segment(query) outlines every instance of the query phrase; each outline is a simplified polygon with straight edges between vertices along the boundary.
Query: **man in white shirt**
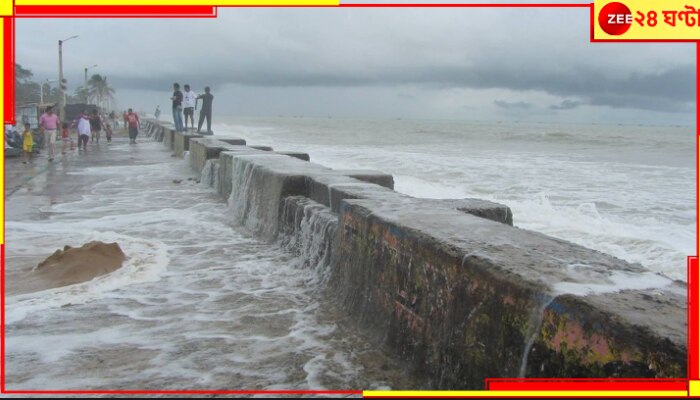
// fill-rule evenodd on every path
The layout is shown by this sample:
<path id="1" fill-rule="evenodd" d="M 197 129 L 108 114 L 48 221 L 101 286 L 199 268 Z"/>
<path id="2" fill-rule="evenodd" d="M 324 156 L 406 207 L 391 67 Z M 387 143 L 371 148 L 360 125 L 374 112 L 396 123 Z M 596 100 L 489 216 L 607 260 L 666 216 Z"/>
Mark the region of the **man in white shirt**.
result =
<path id="1" fill-rule="evenodd" d="M 187 128 L 188 115 L 191 122 L 190 126 L 194 131 L 194 121 L 193 117 L 196 100 L 197 96 L 194 92 L 190 90 L 189 84 L 185 84 L 184 87 L 183 101 L 184 117 L 184 122 L 185 132 Z"/>

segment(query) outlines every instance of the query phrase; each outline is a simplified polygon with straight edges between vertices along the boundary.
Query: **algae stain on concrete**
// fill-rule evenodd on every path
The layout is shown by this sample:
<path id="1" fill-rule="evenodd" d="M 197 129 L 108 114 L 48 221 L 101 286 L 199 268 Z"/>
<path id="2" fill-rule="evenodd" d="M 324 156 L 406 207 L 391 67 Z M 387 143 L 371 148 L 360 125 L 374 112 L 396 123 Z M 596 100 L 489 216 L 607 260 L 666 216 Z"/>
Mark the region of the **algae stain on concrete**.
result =
<path id="1" fill-rule="evenodd" d="M 518 376 L 520 378 L 525 378 L 526 373 L 528 357 L 534 343 L 539 336 L 546 308 L 551 304 L 555 297 L 550 295 L 542 295 L 537 307 L 534 307 L 529 319 L 528 328 L 525 338 L 527 338 L 521 360 L 521 363 Z"/>

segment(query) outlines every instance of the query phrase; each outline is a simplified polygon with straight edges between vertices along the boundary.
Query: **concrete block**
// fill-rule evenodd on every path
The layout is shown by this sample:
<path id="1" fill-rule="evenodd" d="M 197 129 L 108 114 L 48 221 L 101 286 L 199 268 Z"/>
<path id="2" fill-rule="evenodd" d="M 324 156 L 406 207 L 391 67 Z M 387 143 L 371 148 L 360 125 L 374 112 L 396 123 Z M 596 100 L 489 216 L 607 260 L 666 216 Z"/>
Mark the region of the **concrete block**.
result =
<path id="1" fill-rule="evenodd" d="M 281 151 L 277 151 L 276 154 L 286 155 L 287 156 L 299 159 L 303 161 L 310 161 L 309 153 L 297 152 Z"/>
<path id="2" fill-rule="evenodd" d="M 511 226 L 513 225 L 513 215 L 511 210 L 508 206 L 501 204 L 485 200 L 472 198 L 467 198 L 463 199 L 448 199 L 430 200 L 437 205 L 454 209 L 483 218 L 489 219 L 498 222 L 504 223 Z"/>
<path id="3" fill-rule="evenodd" d="M 233 160 L 235 156 L 243 154 L 268 154 L 259 150 L 244 146 L 229 145 L 226 149 L 221 151 L 219 155 L 220 164 L 219 169 L 219 194 L 225 199 L 229 199 L 232 189 L 233 165 Z"/>
<path id="4" fill-rule="evenodd" d="M 184 152 L 189 150 L 190 140 L 194 138 L 201 138 L 201 135 L 194 134 L 186 132 L 176 132 L 174 135 L 174 141 L 173 146 L 174 154 L 178 156 L 183 156 Z"/>
<path id="5" fill-rule="evenodd" d="M 174 150 L 174 139 L 175 133 L 176 133 L 174 129 L 165 128 L 164 137 L 163 142 L 166 147 L 171 150 Z"/>
<path id="6" fill-rule="evenodd" d="M 336 173 L 349 176 L 359 180 L 376 184 L 390 189 L 394 189 L 394 180 L 392 174 L 387 174 L 383 172 L 375 170 L 333 170 L 337 172 Z"/>
<path id="7" fill-rule="evenodd" d="M 226 143 L 233 145 L 241 146 L 245 146 L 246 145 L 246 141 L 244 139 L 240 138 L 234 138 L 230 137 L 224 138 L 219 137 L 218 139 Z"/>
<path id="8" fill-rule="evenodd" d="M 232 212 L 234 220 L 245 226 L 253 233 L 272 242 L 277 236 L 282 199 L 288 196 L 302 195 L 307 192 L 307 174 L 310 164 L 296 159 L 272 153 L 260 151 L 256 154 L 238 154 L 227 152 L 222 153 L 220 159 L 222 163 L 228 163 L 228 157 L 231 156 L 231 194 L 229 198 L 229 208 Z M 224 171 L 228 175 L 228 168 Z"/>
<path id="9" fill-rule="evenodd" d="M 202 138 L 194 138 L 190 140 L 190 165 L 195 172 L 200 172 L 208 159 L 214 159 L 219 158 L 220 152 L 230 148 L 235 149 L 231 145 L 222 141 L 208 137 Z"/>
<path id="10" fill-rule="evenodd" d="M 265 151 L 273 151 L 273 148 L 269 146 L 252 145 L 248 145 L 248 147 L 249 147 L 260 150 Z"/>
<path id="11" fill-rule="evenodd" d="M 384 187 L 368 182 L 364 182 L 346 175 L 340 174 L 333 170 L 321 171 L 313 175 L 309 176 L 309 190 L 308 197 L 319 203 L 324 204 L 333 210 L 333 212 L 339 212 L 341 200 L 346 199 L 362 199 L 367 198 L 380 199 L 385 202 L 392 203 L 400 202 L 409 197 Z"/>
<path id="12" fill-rule="evenodd" d="M 686 307 L 681 290 L 673 289 L 674 284 L 656 276 L 657 287 L 639 290 L 639 280 L 649 279 L 650 272 L 641 267 L 577 245 L 468 214 L 440 203 L 410 198 L 392 202 L 368 198 L 341 201 L 338 252 L 330 283 L 345 308 L 359 321 L 378 336 L 387 338 L 387 343 L 430 378 L 432 386 L 447 389 L 481 389 L 486 377 L 519 377 L 523 371 L 527 377 L 681 377 L 686 375 L 686 327 L 682 321 Z M 598 295 L 584 296 L 581 292 L 586 286 L 598 291 Z M 675 318 L 650 313 L 646 310 L 675 313 Z M 660 304 L 650 293 L 661 293 L 667 304 Z"/>

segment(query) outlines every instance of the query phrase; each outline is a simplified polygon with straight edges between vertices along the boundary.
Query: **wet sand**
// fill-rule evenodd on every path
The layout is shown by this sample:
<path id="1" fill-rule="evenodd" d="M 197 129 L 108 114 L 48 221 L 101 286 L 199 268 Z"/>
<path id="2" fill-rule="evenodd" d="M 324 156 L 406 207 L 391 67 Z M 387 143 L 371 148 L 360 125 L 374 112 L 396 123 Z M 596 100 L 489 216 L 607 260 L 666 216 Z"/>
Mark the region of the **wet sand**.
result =
<path id="1" fill-rule="evenodd" d="M 89 281 L 97 277 L 111 273 L 120 268 L 126 257 L 117 243 L 108 244 L 97 241 L 93 241 L 75 249 L 66 245 L 63 250 L 59 249 L 47 258 L 36 265 L 24 264 L 25 268 L 19 267 L 8 278 L 7 295 L 13 295 L 33 292 L 66 286 Z"/>

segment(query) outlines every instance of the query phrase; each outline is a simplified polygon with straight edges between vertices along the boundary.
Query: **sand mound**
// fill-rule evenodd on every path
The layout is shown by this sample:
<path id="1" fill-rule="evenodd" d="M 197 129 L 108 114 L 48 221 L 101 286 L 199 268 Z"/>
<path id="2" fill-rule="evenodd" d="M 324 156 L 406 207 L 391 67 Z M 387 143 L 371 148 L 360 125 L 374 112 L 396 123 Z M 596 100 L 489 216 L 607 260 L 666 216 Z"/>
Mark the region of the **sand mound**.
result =
<path id="1" fill-rule="evenodd" d="M 86 244 L 79 248 L 72 248 L 66 245 L 63 250 L 59 250 L 37 265 L 33 272 L 36 277 L 45 283 L 45 288 L 53 288 L 88 281 L 96 277 L 110 273 L 120 268 L 126 257 L 117 243 L 106 244 L 97 240 Z"/>

